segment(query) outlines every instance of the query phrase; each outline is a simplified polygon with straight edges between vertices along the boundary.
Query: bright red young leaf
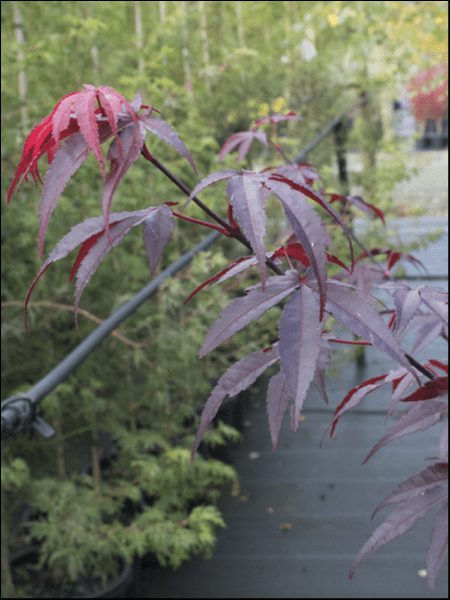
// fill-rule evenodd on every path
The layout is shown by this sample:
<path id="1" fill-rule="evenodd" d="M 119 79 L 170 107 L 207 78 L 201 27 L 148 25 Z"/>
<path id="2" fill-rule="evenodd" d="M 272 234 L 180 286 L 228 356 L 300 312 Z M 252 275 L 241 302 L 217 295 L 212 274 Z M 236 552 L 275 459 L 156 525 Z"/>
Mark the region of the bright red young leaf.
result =
<path id="1" fill-rule="evenodd" d="M 101 148 L 102 144 L 114 137 L 107 156 L 111 163 L 109 172 L 105 178 L 102 203 L 105 229 L 109 228 L 109 212 L 114 192 L 128 170 L 143 150 L 146 133 L 150 132 L 175 148 L 183 157 L 187 159 L 195 171 L 194 161 L 181 140 L 168 124 L 151 116 L 152 109 L 141 104 L 140 94 L 130 103 L 120 94 L 112 88 L 103 86 L 97 88 L 91 85 L 85 85 L 83 89 L 64 96 L 56 105 L 52 112 L 35 127 L 26 139 L 22 155 L 8 192 L 7 202 L 29 173 L 36 180 L 40 181 L 38 160 L 46 153 L 50 166 L 45 179 L 40 208 L 39 250 L 42 256 L 44 240 L 50 218 L 59 198 L 69 180 L 91 152 L 95 155 L 105 176 L 105 162 Z M 67 138 L 66 142 L 61 147 L 61 141 Z"/>
<path id="2" fill-rule="evenodd" d="M 50 154 L 51 158 L 59 149 L 61 140 L 70 135 L 80 132 L 89 148 L 95 155 L 102 169 L 104 170 L 104 161 L 100 146 L 101 144 L 98 128 L 101 123 L 107 122 L 112 133 L 116 133 L 119 116 L 128 116 L 135 119 L 133 110 L 127 100 L 112 88 L 102 86 L 98 88 L 87 84 L 82 90 L 70 93 L 65 96 L 57 103 L 52 112 L 37 124 L 26 139 L 21 158 L 12 182 L 8 191 L 8 203 L 15 191 L 29 172 L 36 179 L 40 178 L 36 162 L 45 154 Z"/>
<path id="3" fill-rule="evenodd" d="M 424 384 L 413 393 L 406 397 L 401 399 L 404 402 L 415 402 L 427 400 L 430 400 L 448 395 L 448 377 L 439 377 Z"/>

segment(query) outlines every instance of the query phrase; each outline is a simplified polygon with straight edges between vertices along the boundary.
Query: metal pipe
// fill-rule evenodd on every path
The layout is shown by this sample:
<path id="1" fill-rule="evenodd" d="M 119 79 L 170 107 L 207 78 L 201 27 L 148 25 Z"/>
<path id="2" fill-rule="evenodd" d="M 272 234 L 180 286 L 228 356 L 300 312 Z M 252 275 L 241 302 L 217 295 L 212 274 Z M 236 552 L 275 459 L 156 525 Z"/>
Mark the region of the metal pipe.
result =
<path id="1" fill-rule="evenodd" d="M 17 431 L 22 427 L 18 424 L 21 415 L 26 413 L 15 407 L 15 405 L 20 399 L 21 407 L 24 402 L 35 406 L 71 374 L 97 347 L 106 337 L 145 302 L 156 293 L 159 287 L 165 280 L 174 275 L 182 269 L 199 253 L 209 248 L 220 236 L 220 232 L 213 232 L 194 247 L 164 270 L 147 285 L 117 310 L 90 334 L 51 371 L 19 398 L 10 398 L 1 403 L 2 417 L 2 434 Z M 22 419 L 26 421 L 32 416 L 27 414 L 27 419 Z"/>

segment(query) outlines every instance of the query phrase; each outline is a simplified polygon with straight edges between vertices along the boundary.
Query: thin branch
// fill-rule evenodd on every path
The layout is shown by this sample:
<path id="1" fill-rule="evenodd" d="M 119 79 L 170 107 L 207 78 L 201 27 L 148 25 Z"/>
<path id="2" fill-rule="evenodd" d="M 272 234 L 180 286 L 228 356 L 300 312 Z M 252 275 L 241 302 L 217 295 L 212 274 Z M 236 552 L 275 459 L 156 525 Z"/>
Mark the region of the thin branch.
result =
<path id="1" fill-rule="evenodd" d="M 220 225 L 228 232 L 230 236 L 238 240 L 249 249 L 253 251 L 249 243 L 239 230 L 237 231 L 195 196 L 191 198 L 203 211 Z M 170 171 L 155 157 L 147 150 L 142 152 L 143 156 L 156 167 L 171 181 L 187 196 L 190 197 L 191 193 L 190 189 Z M 429 379 L 435 379 L 434 374 L 408 354 L 405 353 L 405 356 L 412 366 Z M 358 239 L 350 229 L 346 227 L 346 229 L 351 235 L 354 240 L 375 264 L 378 269 L 382 269 L 380 265 L 365 247 L 363 243 Z M 281 275 L 282 271 L 270 259 L 266 259 L 266 264 L 276 273 Z"/>
<path id="2" fill-rule="evenodd" d="M 142 155 L 157 168 L 188 197 L 191 195 L 191 190 L 175 175 L 161 163 L 158 159 L 148 152 L 147 153 L 143 152 Z M 208 215 L 231 234 L 233 230 L 231 226 L 227 223 L 216 213 L 208 207 L 200 200 L 195 195 L 191 200 Z"/>
<path id="3" fill-rule="evenodd" d="M 47 308 L 70 312 L 74 312 L 74 307 L 71 305 L 56 303 L 45 301 L 37 301 L 29 303 L 29 308 Z M 110 334 L 126 345 L 135 349 L 140 349 L 145 346 L 146 342 L 136 342 L 116 330 Z M 77 313 L 98 324 L 103 323 L 103 320 L 95 315 L 84 309 L 78 308 Z M 1 303 L 1 308 L 16 307 L 23 308 L 23 301 L 6 301 Z"/>
<path id="4" fill-rule="evenodd" d="M 196 205 L 228 232 L 229 236 L 237 240 L 253 253 L 253 250 L 250 244 L 240 231 L 234 228 L 223 220 L 220 216 L 204 204 L 199 198 L 195 196 L 191 199 Z M 154 156 L 148 152 L 143 151 L 142 155 L 157 168 L 189 198 L 191 195 L 191 190 Z M 272 260 L 266 259 L 267 266 L 278 275 L 282 275 L 283 273 Z"/>

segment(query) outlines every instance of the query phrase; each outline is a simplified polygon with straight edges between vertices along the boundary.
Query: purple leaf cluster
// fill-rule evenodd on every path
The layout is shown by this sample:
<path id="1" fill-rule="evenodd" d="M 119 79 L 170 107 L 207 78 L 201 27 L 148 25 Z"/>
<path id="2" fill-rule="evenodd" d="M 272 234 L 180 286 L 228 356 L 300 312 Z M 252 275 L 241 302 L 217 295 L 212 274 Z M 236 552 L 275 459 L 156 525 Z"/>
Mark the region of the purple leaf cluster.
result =
<path id="1" fill-rule="evenodd" d="M 368 453 L 365 462 L 390 443 L 404 436 L 441 424 L 437 462 L 401 483 L 376 509 L 376 513 L 388 506 L 397 505 L 360 551 L 352 569 L 352 576 L 358 565 L 385 544 L 413 527 L 419 519 L 433 509 L 437 513 L 427 560 L 429 584 L 432 588 L 446 552 L 448 456 L 448 367 L 441 357 L 430 357 L 423 365 L 414 358 L 439 338 L 448 341 L 448 296 L 442 289 L 426 285 L 414 288 L 392 279 L 392 273 L 402 261 L 424 268 L 414 256 L 385 247 L 366 249 L 355 259 L 354 243 L 358 243 L 346 223 L 346 208 L 353 206 L 370 216 L 384 221 L 383 212 L 358 196 L 327 195 L 320 187 L 320 177 L 312 164 L 283 164 L 260 172 L 224 170 L 205 176 L 191 192 L 154 157 L 145 143 L 148 133 L 174 148 L 196 170 L 193 158 L 176 132 L 136 95 L 131 104 L 112 88 L 87 86 L 62 98 L 51 112 L 29 133 L 8 193 L 8 201 L 27 176 L 42 182 L 37 163 L 45 155 L 50 163 L 43 184 L 39 213 L 39 250 L 42 256 L 48 224 L 67 183 L 91 153 L 97 158 L 103 179 L 102 216 L 92 217 L 73 227 L 57 244 L 42 265 L 26 296 L 25 307 L 42 275 L 53 264 L 79 248 L 69 278 L 75 281 L 75 309 L 79 304 L 82 293 L 103 259 L 135 228 L 141 225 L 152 276 L 174 230 L 173 216 L 217 230 L 244 245 L 249 252 L 197 286 L 187 300 L 210 284 L 222 284 L 258 268 L 259 281 L 227 306 L 207 332 L 198 356 L 205 356 L 276 306 L 280 315 L 276 342 L 237 361 L 220 378 L 203 407 L 192 455 L 224 402 L 248 388 L 268 369 L 278 365 L 267 385 L 267 418 L 272 445 L 275 450 L 283 420 L 288 415 L 292 429 L 296 431 L 311 383 L 315 385 L 326 402 L 325 374 L 335 343 L 371 345 L 391 359 L 394 367 L 389 373 L 374 376 L 351 389 L 336 408 L 328 430 L 333 437 L 340 419 L 373 392 L 385 385 L 393 388 L 389 414 L 398 418 Z M 159 167 L 174 184 L 192 200 L 216 223 L 205 222 L 171 210 L 172 202 L 131 212 L 110 213 L 114 194 L 141 153 L 155 167 Z M 273 140 L 259 128 L 268 126 L 273 133 L 277 123 L 299 119 L 295 112 L 258 119 L 250 131 L 234 133 L 222 146 L 220 158 L 237 149 L 239 162 L 244 160 L 255 140 L 266 146 Z M 278 202 L 290 229 L 278 248 L 267 249 L 267 206 L 270 200 Z M 219 182 L 227 182 L 227 221 L 196 198 L 202 191 Z M 338 227 L 349 243 L 350 265 L 330 253 L 332 242 L 328 227 Z M 336 323 L 357 338 L 344 340 L 331 331 Z M 373 297 L 377 287 L 389 295 L 389 306 L 383 305 Z M 101 147 L 109 142 L 106 158 Z M 341 212 L 335 208 L 338 201 L 345 207 Z"/>

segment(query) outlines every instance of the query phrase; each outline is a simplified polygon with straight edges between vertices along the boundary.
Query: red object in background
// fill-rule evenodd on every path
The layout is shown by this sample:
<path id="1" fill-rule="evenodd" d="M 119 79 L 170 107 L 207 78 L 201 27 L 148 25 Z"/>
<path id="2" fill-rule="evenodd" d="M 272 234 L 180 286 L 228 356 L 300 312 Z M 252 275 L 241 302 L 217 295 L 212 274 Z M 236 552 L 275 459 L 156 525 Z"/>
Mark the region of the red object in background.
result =
<path id="1" fill-rule="evenodd" d="M 417 121 L 425 121 L 429 119 L 440 119 L 444 117 L 448 110 L 448 65 L 444 63 L 440 63 L 430 68 L 415 75 L 410 82 L 409 89 L 411 96 L 412 107 L 413 113 Z"/>

